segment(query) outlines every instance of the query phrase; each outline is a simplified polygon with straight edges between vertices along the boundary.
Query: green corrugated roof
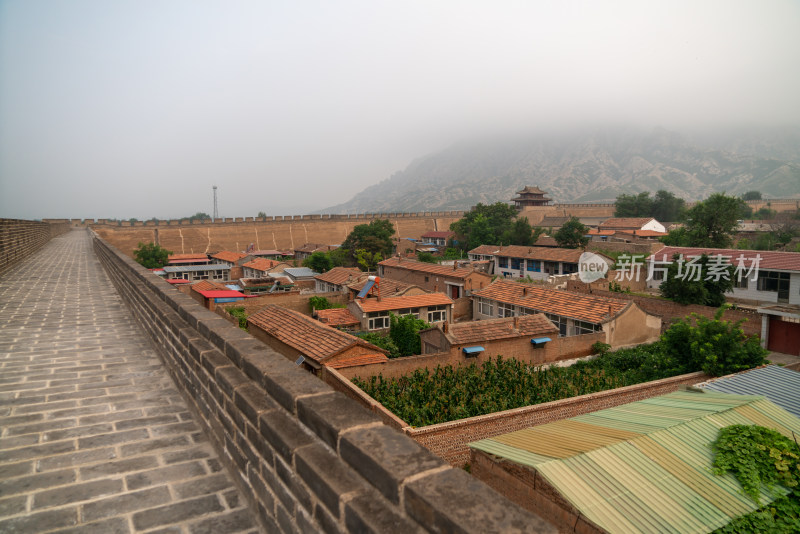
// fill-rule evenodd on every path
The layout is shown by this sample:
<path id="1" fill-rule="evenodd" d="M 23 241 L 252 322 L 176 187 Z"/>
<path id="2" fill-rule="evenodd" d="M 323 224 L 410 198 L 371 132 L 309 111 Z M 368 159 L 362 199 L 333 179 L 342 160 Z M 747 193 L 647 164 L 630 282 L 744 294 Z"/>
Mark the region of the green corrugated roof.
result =
<path id="1" fill-rule="evenodd" d="M 471 443 L 471 447 L 535 469 L 587 518 L 612 533 L 641 533 L 660 532 L 693 533 L 708 532 L 760 507 L 741 492 L 741 485 L 730 475 L 718 476 L 711 473 L 713 454 L 711 446 L 721 428 L 734 424 L 754 424 L 770 427 L 790 437 L 792 431 L 800 433 L 800 420 L 762 397 L 710 392 L 681 391 L 518 431 Z M 770 491 L 762 487 L 762 505 L 784 494 L 780 488 Z"/>

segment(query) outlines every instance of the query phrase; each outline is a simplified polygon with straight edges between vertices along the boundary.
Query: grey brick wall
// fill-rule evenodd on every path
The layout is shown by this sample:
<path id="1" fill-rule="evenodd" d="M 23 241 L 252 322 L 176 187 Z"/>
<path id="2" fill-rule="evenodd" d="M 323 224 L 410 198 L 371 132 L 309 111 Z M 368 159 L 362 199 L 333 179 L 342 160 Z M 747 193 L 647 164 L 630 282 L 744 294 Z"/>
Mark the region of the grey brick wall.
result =
<path id="1" fill-rule="evenodd" d="M 70 230 L 69 222 L 59 223 L 51 223 L 36 221 L 0 218 L 0 274 L 2 274 L 18 263 L 38 250 L 52 238 Z"/>
<path id="2" fill-rule="evenodd" d="M 461 470 L 456 470 L 403 434 L 382 424 L 377 417 L 282 356 L 170 286 L 95 236 L 94 249 L 117 289 L 145 331 L 152 337 L 179 388 L 198 414 L 210 437 L 267 532 L 452 532 L 473 533 L 510 532 L 556 532 L 552 526 L 509 501 Z"/>

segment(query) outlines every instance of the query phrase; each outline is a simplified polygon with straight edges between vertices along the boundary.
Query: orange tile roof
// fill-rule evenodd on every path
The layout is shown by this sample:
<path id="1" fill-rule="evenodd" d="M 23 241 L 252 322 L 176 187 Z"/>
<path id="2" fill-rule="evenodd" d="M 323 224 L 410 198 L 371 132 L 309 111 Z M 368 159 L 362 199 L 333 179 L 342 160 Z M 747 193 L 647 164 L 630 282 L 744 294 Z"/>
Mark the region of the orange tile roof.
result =
<path id="1" fill-rule="evenodd" d="M 720 254 L 724 257 L 728 257 L 730 262 L 737 268 L 740 256 L 744 257 L 743 265 L 746 273 L 757 256 L 761 258 L 758 266 L 759 270 L 773 270 L 800 271 L 800 253 L 791 252 L 727 249 L 680 247 L 667 246 L 661 249 L 653 255 L 657 261 L 662 261 L 665 256 L 667 261 L 671 260 L 673 256 L 677 254 L 686 257 L 703 255 L 714 256 Z"/>
<path id="2" fill-rule="evenodd" d="M 591 228 L 588 233 L 590 235 L 602 235 L 609 236 L 614 235 L 617 231 L 618 230 L 610 229 L 604 230 Z"/>
<path id="3" fill-rule="evenodd" d="M 502 247 L 496 256 L 500 256 L 547 261 L 573 263 L 577 263 L 583 251 L 582 249 L 550 248 L 551 247 L 519 246 L 512 245 L 510 246 Z"/>
<path id="4" fill-rule="evenodd" d="M 489 255 L 493 255 L 497 253 L 502 246 L 496 245 L 481 245 L 467 252 L 470 254 Z"/>
<path id="5" fill-rule="evenodd" d="M 331 327 L 295 311 L 286 309 L 275 305 L 269 305 L 259 312 L 248 317 L 248 325 L 252 325 L 263 330 L 270 335 L 282 342 L 301 352 L 319 364 L 329 358 L 350 348 L 361 346 L 378 353 L 386 352 L 364 340 Z"/>
<path id="6" fill-rule="evenodd" d="M 194 253 L 187 253 L 185 254 L 170 254 L 168 257 L 168 261 L 185 260 L 208 260 L 208 256 L 206 254 Z"/>
<path id="7" fill-rule="evenodd" d="M 314 276 L 315 279 L 337 285 L 342 285 L 350 282 L 354 282 L 364 274 L 360 269 L 356 268 L 335 267 L 324 273 Z"/>
<path id="8" fill-rule="evenodd" d="M 327 252 L 335 249 L 339 247 L 333 245 L 317 244 L 307 243 L 298 248 L 294 248 L 295 252 L 312 253 L 318 251 Z"/>
<path id="9" fill-rule="evenodd" d="M 432 232 L 427 232 L 421 235 L 421 238 L 443 238 L 448 239 L 455 236 L 455 232 L 451 231 L 430 231 Z"/>
<path id="10" fill-rule="evenodd" d="M 558 244 L 554 237 L 543 235 L 537 239 L 534 245 L 536 246 L 549 247 L 558 247 Z"/>
<path id="11" fill-rule="evenodd" d="M 329 367 L 337 369 L 379 363 L 388 363 L 388 357 L 383 354 L 368 354 L 366 355 L 360 355 L 344 356 L 326 364 Z"/>
<path id="12" fill-rule="evenodd" d="M 631 234 L 635 236 L 646 237 L 660 237 L 668 235 L 668 232 L 661 232 L 653 230 L 644 230 L 639 229 L 635 230 L 620 230 L 619 233 Z"/>
<path id="13" fill-rule="evenodd" d="M 227 290 L 228 288 L 222 284 L 218 284 L 207 280 L 203 280 L 192 284 L 191 289 L 197 291 Z"/>
<path id="14" fill-rule="evenodd" d="M 346 308 L 330 308 L 332 309 L 318 310 L 315 312 L 320 322 L 333 327 L 359 325 L 360 323 L 358 319 Z"/>
<path id="15" fill-rule="evenodd" d="M 245 254 L 236 252 L 228 251 L 221 251 L 211 256 L 213 258 L 218 259 L 224 261 L 234 263 L 248 256 Z"/>
<path id="16" fill-rule="evenodd" d="M 629 217 L 627 218 L 610 218 L 606 220 L 599 225 L 600 229 L 613 228 L 620 229 L 629 228 L 633 229 L 634 228 L 639 229 L 646 224 L 654 219 L 651 217 L 637 218 Z"/>
<path id="17" fill-rule="evenodd" d="M 261 271 L 266 271 L 275 267 L 282 263 L 280 262 L 260 257 L 258 257 L 249 262 L 242 265 L 245 267 Z"/>
<path id="18" fill-rule="evenodd" d="M 396 280 L 386 277 L 380 277 L 380 290 L 382 295 L 389 296 L 415 286 Z M 360 292 L 369 280 L 367 278 L 348 285 L 348 288 L 354 291 Z"/>
<path id="19" fill-rule="evenodd" d="M 383 298 L 379 301 L 376 299 L 355 300 L 360 309 L 367 313 L 371 312 L 396 310 L 410 308 L 414 308 L 448 304 L 453 304 L 453 300 L 443 293 L 428 293 L 430 294 L 392 297 Z"/>
<path id="20" fill-rule="evenodd" d="M 485 320 L 454 324 L 450 326 L 446 335 L 453 345 L 471 344 L 480 343 L 491 340 L 532 336 L 551 333 L 558 336 L 558 328 L 542 313 L 518 317 Z"/>
<path id="21" fill-rule="evenodd" d="M 457 279 L 464 279 L 474 271 L 472 269 L 458 268 L 450 266 L 420 262 L 414 260 L 404 259 L 401 260 L 396 257 L 392 257 L 377 264 L 386 267 L 399 268 L 417 272 L 424 272 Z"/>
<path id="22" fill-rule="evenodd" d="M 473 297 L 480 297 L 526 308 L 537 311 L 550 313 L 592 323 L 599 324 L 620 313 L 629 305 L 629 301 L 614 299 L 598 296 L 543 288 L 532 285 L 501 280 L 497 280 L 488 287 L 473 293 Z"/>

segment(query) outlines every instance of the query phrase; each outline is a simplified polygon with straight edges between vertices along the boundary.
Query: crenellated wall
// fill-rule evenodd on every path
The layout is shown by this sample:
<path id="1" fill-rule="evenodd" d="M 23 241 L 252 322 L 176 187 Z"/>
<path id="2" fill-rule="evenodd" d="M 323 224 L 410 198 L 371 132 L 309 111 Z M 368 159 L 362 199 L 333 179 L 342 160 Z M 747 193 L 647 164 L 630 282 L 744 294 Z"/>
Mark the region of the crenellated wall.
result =
<path id="1" fill-rule="evenodd" d="M 56 222 L 52 223 L 39 221 L 0 218 L 0 275 L 21 261 L 38 250 L 54 237 L 70 231 L 70 226 L 68 222 Z"/>
<path id="2" fill-rule="evenodd" d="M 94 250 L 137 321 L 153 341 L 175 381 L 243 491 L 266 532 L 388 532 L 450 532 L 473 533 L 500 532 L 556 532 L 552 526 L 514 504 L 463 471 L 449 467 L 446 462 L 395 429 L 383 424 L 375 415 L 217 315 L 209 311 L 133 261 L 95 234 Z"/>

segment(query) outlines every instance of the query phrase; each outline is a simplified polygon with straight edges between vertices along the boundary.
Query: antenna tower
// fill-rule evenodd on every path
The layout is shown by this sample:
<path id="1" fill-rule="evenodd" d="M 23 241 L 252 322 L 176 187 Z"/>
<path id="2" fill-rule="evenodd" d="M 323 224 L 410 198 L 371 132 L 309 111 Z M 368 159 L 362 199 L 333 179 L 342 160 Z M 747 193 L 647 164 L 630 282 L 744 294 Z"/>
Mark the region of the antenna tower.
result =
<path id="1" fill-rule="evenodd" d="M 217 191 L 217 187 L 218 186 L 214 185 L 212 186 L 213 192 L 213 214 L 212 216 L 215 221 L 219 216 L 218 215 Z"/>

